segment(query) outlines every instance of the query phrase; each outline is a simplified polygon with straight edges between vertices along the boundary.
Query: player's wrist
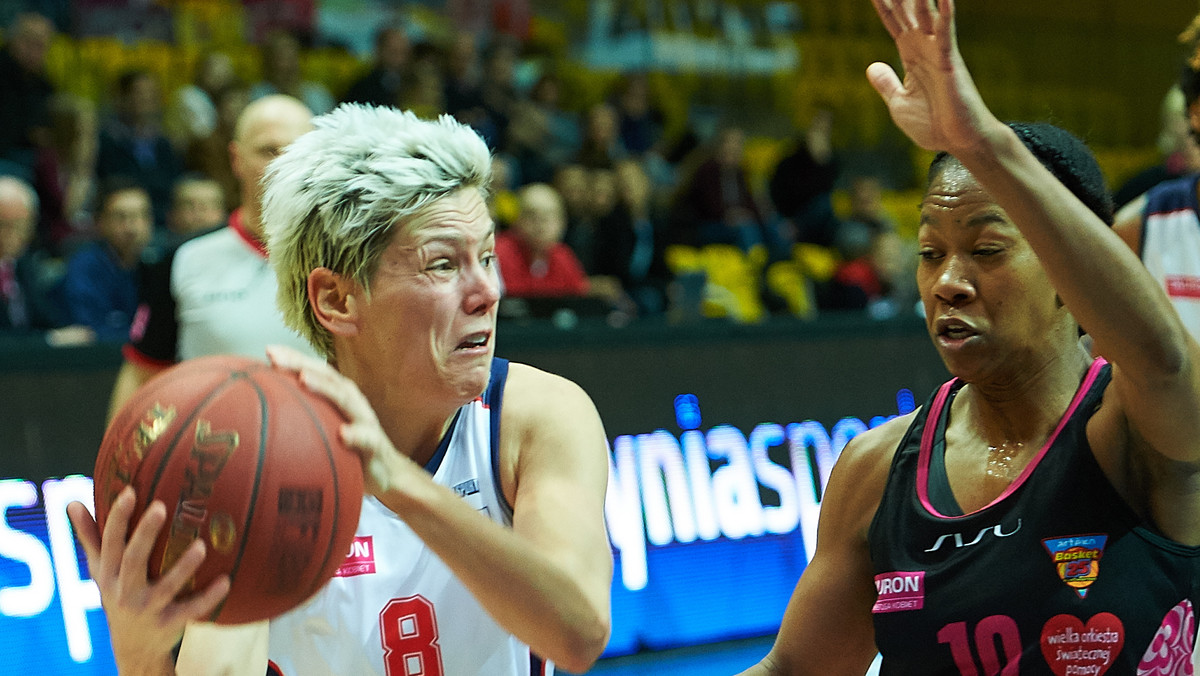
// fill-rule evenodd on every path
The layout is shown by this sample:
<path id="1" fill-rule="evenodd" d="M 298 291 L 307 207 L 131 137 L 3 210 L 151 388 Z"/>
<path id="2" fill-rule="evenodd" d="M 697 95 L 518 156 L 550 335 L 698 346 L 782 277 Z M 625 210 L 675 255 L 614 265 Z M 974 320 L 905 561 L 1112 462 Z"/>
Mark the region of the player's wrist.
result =
<path id="1" fill-rule="evenodd" d="M 170 647 L 160 654 L 156 652 L 145 652 L 147 647 L 143 644 L 138 646 L 141 650 L 135 651 L 122 651 L 117 648 L 117 641 L 114 640 L 114 654 L 118 668 L 118 673 L 122 676 L 171 676 L 176 673 L 175 664 L 175 653 Z M 139 640 L 139 644 L 145 643 Z"/>

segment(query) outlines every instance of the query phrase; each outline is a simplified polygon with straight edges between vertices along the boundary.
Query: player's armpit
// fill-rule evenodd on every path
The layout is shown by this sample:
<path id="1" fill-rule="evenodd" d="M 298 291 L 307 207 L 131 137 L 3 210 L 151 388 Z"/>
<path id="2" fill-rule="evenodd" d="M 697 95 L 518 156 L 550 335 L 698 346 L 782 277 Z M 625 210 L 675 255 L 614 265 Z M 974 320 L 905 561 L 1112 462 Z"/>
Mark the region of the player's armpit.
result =
<path id="1" fill-rule="evenodd" d="M 268 621 L 240 625 L 219 625 L 211 623 L 191 623 L 186 629 L 176 665 L 176 673 L 181 676 L 263 676 L 267 669 Z"/>

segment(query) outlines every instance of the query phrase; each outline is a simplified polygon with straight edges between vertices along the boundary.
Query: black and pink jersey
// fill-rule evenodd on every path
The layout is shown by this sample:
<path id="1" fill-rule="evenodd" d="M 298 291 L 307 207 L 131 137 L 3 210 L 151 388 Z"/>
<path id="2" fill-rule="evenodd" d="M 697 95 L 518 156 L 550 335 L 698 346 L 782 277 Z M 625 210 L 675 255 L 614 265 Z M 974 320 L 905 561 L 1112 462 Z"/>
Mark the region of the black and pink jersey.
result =
<path id="1" fill-rule="evenodd" d="M 899 447 L 868 537 L 878 596 L 873 611 L 877 647 L 883 656 L 882 674 L 961 675 L 1189 675 L 1196 636 L 1196 609 L 1200 599 L 1200 547 L 1187 547 L 1167 539 L 1141 520 L 1117 493 L 1096 462 L 1086 437 L 1086 424 L 1101 401 L 1112 374 L 1106 362 L 1095 361 L 1051 437 L 1018 478 L 992 504 L 964 515 L 954 499 L 944 467 L 945 433 L 953 399 L 963 384 L 956 379 L 944 384 L 917 415 Z"/>

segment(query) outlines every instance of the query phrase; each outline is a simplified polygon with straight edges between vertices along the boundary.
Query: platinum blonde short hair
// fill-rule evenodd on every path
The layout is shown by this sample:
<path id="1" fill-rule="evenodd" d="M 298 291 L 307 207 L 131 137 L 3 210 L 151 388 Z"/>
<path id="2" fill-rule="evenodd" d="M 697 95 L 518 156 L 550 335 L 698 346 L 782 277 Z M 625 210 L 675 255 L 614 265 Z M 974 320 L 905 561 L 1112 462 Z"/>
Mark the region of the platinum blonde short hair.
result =
<path id="1" fill-rule="evenodd" d="M 424 120 L 406 110 L 345 103 L 328 114 L 314 118 L 314 130 L 301 136 L 269 165 L 263 183 L 262 218 L 270 260 L 278 280 L 278 302 L 286 324 L 297 331 L 327 357 L 332 356 L 332 335 L 319 323 L 308 302 L 307 279 L 312 270 L 323 266 L 360 284 L 369 296 L 369 281 L 399 226 L 432 202 L 465 188 L 475 188 L 486 198 L 491 172 L 491 155 L 484 141 L 470 128 L 443 114 L 438 120 Z"/>

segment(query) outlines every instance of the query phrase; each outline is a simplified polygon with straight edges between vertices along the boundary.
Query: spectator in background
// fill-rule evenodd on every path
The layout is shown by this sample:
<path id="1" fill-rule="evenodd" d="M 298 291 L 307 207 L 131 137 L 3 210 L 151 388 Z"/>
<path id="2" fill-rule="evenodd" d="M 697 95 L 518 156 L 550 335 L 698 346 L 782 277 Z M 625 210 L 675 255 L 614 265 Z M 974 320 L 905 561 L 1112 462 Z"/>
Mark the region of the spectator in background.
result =
<path id="1" fill-rule="evenodd" d="M 229 215 L 228 226 L 190 239 L 142 271 L 138 316 L 123 350 L 125 361 L 118 373 L 110 403 L 111 417 L 145 381 L 179 361 L 209 354 L 238 354 L 262 360 L 266 344 L 277 343 L 303 348 L 304 341 L 284 325 L 276 301 L 276 282 L 268 264 L 262 237 L 260 181 L 269 162 L 300 135 L 311 129 L 311 114 L 296 98 L 273 94 L 248 105 L 239 120 L 228 151 L 241 188 L 241 206 Z"/>
<path id="2" fill-rule="evenodd" d="M 49 143 L 38 150 L 34 170 L 34 185 L 39 197 L 41 214 L 36 245 L 55 257 L 67 257 L 75 247 L 92 235 L 91 205 L 95 191 L 99 129 L 94 105 L 86 99 L 67 94 L 56 94 L 51 100 L 49 108 Z"/>
<path id="3" fill-rule="evenodd" d="M 574 115 L 562 109 L 559 104 L 560 82 L 554 74 L 544 74 L 530 91 L 530 98 L 518 100 L 514 106 L 514 114 L 508 125 L 506 152 L 518 165 L 521 183 L 549 182 L 553 180 L 555 168 L 567 163 L 578 153 L 581 141 L 581 134 L 578 121 Z"/>
<path id="4" fill-rule="evenodd" d="M 492 148 L 496 147 L 502 131 L 486 110 L 482 92 L 483 68 L 480 61 L 476 37 L 470 33 L 460 32 L 453 36 L 446 51 L 444 68 L 445 106 L 448 113 L 477 131 Z"/>
<path id="5" fill-rule="evenodd" d="M 563 202 L 566 216 L 566 229 L 563 239 L 581 261 L 592 261 L 596 226 L 595 201 L 592 190 L 592 172 L 581 165 L 572 163 L 558 167 L 554 175 L 553 186 Z"/>
<path id="6" fill-rule="evenodd" d="M 251 101 L 270 94 L 283 94 L 291 96 L 301 101 L 316 115 L 324 114 L 332 110 L 335 105 L 335 100 L 326 87 L 320 83 L 303 79 L 300 60 L 301 46 L 296 36 L 284 30 L 273 30 L 266 38 L 262 46 L 262 65 L 263 79 L 252 86 L 250 93 Z"/>
<path id="7" fill-rule="evenodd" d="M 408 36 L 403 26 L 395 25 L 387 25 L 377 31 L 374 43 L 374 59 L 372 69 L 351 85 L 342 101 L 398 107 L 409 76 L 410 59 L 412 51 Z"/>
<path id="8" fill-rule="evenodd" d="M 620 80 L 612 101 L 618 116 L 619 135 L 623 146 L 631 155 L 640 157 L 649 152 L 661 150 L 660 145 L 664 137 L 665 129 L 665 117 L 660 109 L 652 104 L 649 81 L 645 73 L 628 73 Z"/>
<path id="9" fill-rule="evenodd" d="M 185 166 L 187 170 L 211 177 L 222 186 L 227 211 L 240 207 L 242 197 L 240 185 L 231 165 L 230 144 L 234 141 L 237 122 L 250 100 L 248 87 L 236 82 L 218 92 L 215 99 L 217 111 L 217 124 L 214 130 L 205 137 L 193 140 L 186 153 Z"/>
<path id="10" fill-rule="evenodd" d="M 420 59 L 414 61 L 408 75 L 397 107 L 413 111 L 417 115 L 426 119 L 434 119 L 446 111 L 444 96 L 444 78 L 441 70 L 433 59 Z"/>
<path id="11" fill-rule="evenodd" d="M 82 247 L 70 257 L 63 282 L 63 292 L 72 322 L 90 327 L 100 341 L 117 342 L 127 339 L 138 301 L 139 263 L 152 234 L 151 203 L 146 190 L 132 180 L 113 177 L 102 189 L 98 197 L 95 219 L 98 239 Z"/>
<path id="12" fill-rule="evenodd" d="M 164 225 L 169 207 L 172 187 L 183 170 L 182 159 L 164 133 L 162 123 L 162 101 L 159 83 L 148 71 L 134 69 L 124 72 L 117 82 L 116 115 L 103 126 L 100 135 L 96 171 L 98 180 L 103 182 L 116 177 L 127 177 L 142 185 L 150 197 L 156 226 Z"/>
<path id="13" fill-rule="evenodd" d="M 665 290 L 670 277 L 662 255 L 661 227 L 652 200 L 652 184 L 641 163 L 633 158 L 619 161 L 611 175 L 615 198 L 609 208 L 599 215 L 597 222 L 593 274 L 613 277 L 636 306 L 638 315 L 660 315 L 665 309 Z"/>
<path id="14" fill-rule="evenodd" d="M 496 131 L 493 139 L 487 139 L 491 148 L 502 148 L 505 143 L 507 127 L 515 112 L 516 103 L 521 98 L 517 87 L 515 75 L 520 46 L 518 42 L 510 36 L 496 35 L 485 51 L 482 62 L 482 77 L 479 88 L 479 94 L 484 113 Z"/>
<path id="15" fill-rule="evenodd" d="M 617 112 L 611 104 L 602 102 L 594 105 L 587 111 L 584 124 L 583 137 L 580 149 L 575 162 L 589 169 L 612 169 L 618 160 L 623 159 L 629 155 L 621 141 Z"/>
<path id="16" fill-rule="evenodd" d="M 173 193 L 172 205 L 168 218 L 168 234 L 161 246 L 162 251 L 172 249 L 188 239 L 223 226 L 228 216 L 225 206 L 224 192 L 220 184 L 214 179 L 198 174 L 185 174 L 176 183 Z"/>
<path id="17" fill-rule="evenodd" d="M 717 132 L 706 159 L 696 168 L 691 177 L 682 184 L 676 198 L 672 218 L 675 230 L 672 239 L 681 243 L 703 246 L 711 244 L 732 244 L 747 252 L 757 246 L 766 245 L 771 252 L 782 248 L 776 236 L 770 233 L 761 208 L 751 190 L 743 164 L 744 156 L 744 131 L 738 127 L 725 127 Z"/>
<path id="18" fill-rule="evenodd" d="M 95 339 L 90 328 L 70 324 L 68 312 L 62 303 L 52 269 L 48 266 L 44 252 L 31 251 L 29 247 L 33 237 L 37 215 L 37 197 L 31 186 L 20 178 L 0 175 L 0 334 L 6 337 L 25 336 L 43 333 L 50 344 L 58 346 L 85 344 Z"/>
<path id="19" fill-rule="evenodd" d="M 45 144 L 47 112 L 50 99 L 55 90 L 46 73 L 46 57 L 56 30 L 50 20 L 38 13 L 22 13 L 15 18 L 5 35 L 4 45 L 0 52 L 0 163 L 9 162 L 20 168 L 8 167 L 10 173 L 16 172 L 31 178 L 35 149 Z"/>
<path id="20" fill-rule="evenodd" d="M 237 78 L 232 60 L 225 52 L 213 51 L 203 55 L 197 62 L 194 82 L 180 86 L 171 96 L 167 109 L 165 121 L 165 131 L 180 153 L 184 153 L 194 141 L 208 137 L 216 130 L 218 123 L 218 113 L 216 99 L 219 92 L 236 82 Z"/>
<path id="21" fill-rule="evenodd" d="M 831 196 L 840 171 L 840 162 L 833 149 L 832 140 L 833 111 L 826 107 L 818 107 L 802 139 L 798 140 L 794 150 L 780 160 L 769 180 L 769 197 L 779 215 L 790 222 L 795 232 L 794 240 L 829 247 L 835 246 L 837 222 L 832 206 Z"/>
<path id="22" fill-rule="evenodd" d="M 850 209 L 846 218 L 866 225 L 876 234 L 896 229 L 895 219 L 886 211 L 883 202 L 883 184 L 877 176 L 865 174 L 861 174 L 851 177 L 848 188 Z"/>
<path id="23" fill-rule="evenodd" d="M 562 240 L 566 225 L 566 217 L 563 202 L 553 187 L 545 184 L 530 184 L 519 191 L 520 211 L 510 230 L 497 234 L 495 251 L 505 294 L 512 297 L 543 297 L 586 296 L 589 291 L 588 278 L 578 258 Z"/>

